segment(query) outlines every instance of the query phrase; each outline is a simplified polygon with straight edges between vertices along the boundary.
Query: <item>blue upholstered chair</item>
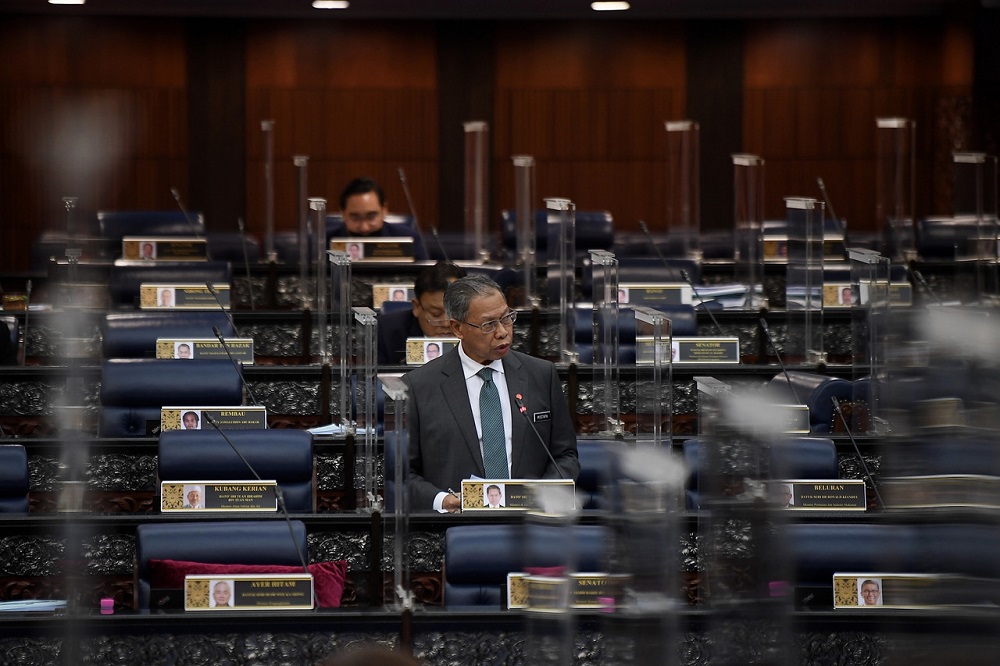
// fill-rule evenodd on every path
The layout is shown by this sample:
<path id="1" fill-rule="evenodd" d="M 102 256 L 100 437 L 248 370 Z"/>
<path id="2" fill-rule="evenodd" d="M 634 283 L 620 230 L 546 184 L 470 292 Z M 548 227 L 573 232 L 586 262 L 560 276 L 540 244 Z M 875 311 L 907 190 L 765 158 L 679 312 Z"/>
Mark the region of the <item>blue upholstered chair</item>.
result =
<path id="1" fill-rule="evenodd" d="M 115 313 L 106 315 L 102 328 L 102 351 L 104 358 L 154 358 L 157 338 L 181 340 L 200 339 L 216 339 L 212 327 L 217 327 L 224 337 L 232 337 L 237 333 L 223 311 L 184 311 L 178 310 L 135 313 Z"/>
<path id="2" fill-rule="evenodd" d="M 227 360 L 200 360 L 112 359 L 103 361 L 100 395 L 101 409 L 99 437 L 142 437 L 159 424 L 161 408 L 165 405 L 178 404 L 216 406 L 234 406 L 243 404 L 243 387 L 240 372 Z"/>
<path id="3" fill-rule="evenodd" d="M 228 285 L 232 283 L 232 271 L 230 262 L 221 261 L 179 262 L 155 261 L 157 262 L 129 262 L 117 263 L 111 267 L 109 288 L 112 307 L 134 307 L 139 303 L 140 285 L 144 283 L 186 284 L 203 285 L 207 282 Z"/>
<path id="4" fill-rule="evenodd" d="M 585 255 L 591 250 L 606 250 L 611 248 L 614 242 L 614 226 L 612 214 L 607 211 L 575 211 L 575 248 L 578 256 Z M 537 261 L 543 263 L 547 261 L 547 249 L 550 242 L 550 233 L 555 238 L 555 227 L 550 231 L 548 223 L 549 218 L 547 210 L 537 210 L 533 212 L 535 217 L 536 253 Z M 517 243 L 517 229 L 516 212 L 504 209 L 501 213 L 501 237 L 504 250 L 508 253 L 516 253 Z"/>
<path id="5" fill-rule="evenodd" d="M 619 312 L 619 352 L 618 359 L 620 363 L 635 363 L 637 354 L 636 337 L 638 333 L 635 314 L 630 308 L 621 308 Z M 574 312 L 574 332 L 577 350 L 580 356 L 580 362 L 586 364 L 593 362 L 593 313 L 590 309 L 577 308 Z M 690 305 L 669 305 L 657 308 L 668 316 L 671 321 L 673 336 L 697 336 L 697 318 L 694 307 Z"/>
<path id="6" fill-rule="evenodd" d="M 12 444 L 0 445 L 0 513 L 29 513 L 29 488 L 30 484 L 27 454 L 24 446 Z"/>
<path id="7" fill-rule="evenodd" d="M 276 565 L 301 566 L 300 554 L 307 554 L 306 527 L 301 521 L 290 521 L 292 530 L 282 518 L 267 521 L 190 522 L 151 524 L 140 524 L 136 529 L 136 561 L 135 608 L 146 611 L 150 608 L 152 572 L 149 561 L 166 559 L 215 564 Z"/>
<path id="8" fill-rule="evenodd" d="M 839 378 L 797 371 L 789 371 L 786 377 L 784 372 L 773 377 L 768 388 L 771 395 L 777 400 L 791 404 L 803 404 L 809 408 L 810 430 L 812 434 L 829 434 L 832 430 L 833 422 L 836 417 L 832 397 L 841 402 L 854 400 L 854 386 L 852 382 Z"/>
<path id="9" fill-rule="evenodd" d="M 577 525 L 565 528 L 547 525 L 485 525 L 454 526 L 446 531 L 444 575 L 445 581 L 444 601 L 447 608 L 468 607 L 487 607 L 500 608 L 502 604 L 501 592 L 508 573 L 523 571 L 525 567 L 550 567 L 567 566 L 573 571 L 605 571 L 604 548 L 611 536 L 606 527 L 598 525 Z"/>
<path id="10" fill-rule="evenodd" d="M 582 510 L 600 510 L 608 508 L 610 504 L 609 484 L 613 483 L 612 475 L 614 451 L 612 447 L 625 445 L 621 441 L 594 439 L 578 439 L 577 446 L 580 465 L 580 472 L 576 482 L 576 494 L 578 505 Z"/>
<path id="11" fill-rule="evenodd" d="M 172 430 L 159 433 L 158 472 L 160 481 L 228 481 L 251 480 L 255 478 L 254 472 L 263 479 L 276 481 L 281 489 L 289 512 L 311 513 L 315 508 L 313 446 L 313 437 L 308 431 L 291 429 L 265 429 L 227 430 L 225 434 L 232 443 L 232 448 L 222 434 L 209 426 L 201 430 Z"/>

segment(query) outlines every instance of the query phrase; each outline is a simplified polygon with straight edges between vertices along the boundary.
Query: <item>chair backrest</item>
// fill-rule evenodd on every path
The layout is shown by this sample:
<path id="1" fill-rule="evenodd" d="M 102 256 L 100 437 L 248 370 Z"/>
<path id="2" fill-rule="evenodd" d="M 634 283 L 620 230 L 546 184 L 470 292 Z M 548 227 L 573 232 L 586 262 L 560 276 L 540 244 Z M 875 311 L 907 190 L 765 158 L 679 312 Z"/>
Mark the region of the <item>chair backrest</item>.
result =
<path id="1" fill-rule="evenodd" d="M 313 445 L 313 436 L 305 430 L 287 429 L 267 429 L 227 430 L 225 434 L 234 446 L 230 446 L 221 433 L 210 428 L 201 430 L 173 430 L 160 432 L 158 450 L 158 471 L 160 481 L 228 481 L 253 480 L 258 474 L 262 480 L 275 480 L 281 489 L 288 512 L 312 513 L 315 508 Z"/>
<path id="2" fill-rule="evenodd" d="M 444 576 L 445 580 L 445 604 L 450 608 L 466 606 L 484 606 L 501 607 L 501 588 L 505 585 L 507 573 L 523 571 L 527 567 L 551 567 L 568 566 L 572 571 L 605 571 L 604 549 L 611 536 L 607 527 L 599 525 L 577 525 L 569 527 L 525 524 L 521 525 L 476 525 L 452 527 L 446 531 Z"/>
<path id="3" fill-rule="evenodd" d="M 683 272 L 687 273 L 689 279 L 697 286 L 701 275 L 701 268 L 699 262 L 690 259 L 676 258 L 667 258 L 662 260 L 658 257 L 624 257 L 619 259 L 618 270 L 618 278 L 619 284 L 626 283 L 686 283 Z M 591 300 L 593 289 L 593 271 L 586 265 L 581 272 L 581 292 L 585 300 Z"/>
<path id="4" fill-rule="evenodd" d="M 854 397 L 854 387 L 852 382 L 845 379 L 797 371 L 789 371 L 786 378 L 785 373 L 781 373 L 772 378 L 768 388 L 772 395 L 778 399 L 793 404 L 803 404 L 809 408 L 810 432 L 814 434 L 826 434 L 831 432 L 835 415 L 832 398 L 842 401 L 851 401 Z"/>
<path id="5" fill-rule="evenodd" d="M 607 508 L 610 503 L 608 497 L 608 484 L 612 482 L 611 475 L 613 451 L 609 448 L 623 443 L 610 440 L 588 439 L 577 439 L 577 446 L 580 470 L 576 483 L 576 494 L 578 503 L 583 510 L 595 510 Z"/>
<path id="6" fill-rule="evenodd" d="M 232 337 L 237 333 L 224 312 L 220 311 L 185 311 L 180 310 L 133 313 L 115 313 L 106 315 L 102 327 L 102 351 L 104 358 L 151 358 L 155 356 L 157 338 L 180 340 L 201 339 L 216 339 L 212 327 L 217 327 L 224 337 Z"/>
<path id="7" fill-rule="evenodd" d="M 0 446 L 0 513 L 29 513 L 29 492 L 30 482 L 28 460 L 24 445 L 6 444 Z"/>
<path id="8" fill-rule="evenodd" d="M 234 365 L 227 360 L 201 360 L 112 359 L 103 361 L 100 393 L 101 409 L 99 437 L 140 437 L 146 435 L 150 423 L 159 424 L 161 408 L 165 405 L 218 406 L 235 406 L 243 403 L 243 388 L 241 376 Z"/>
<path id="9" fill-rule="evenodd" d="M 225 261 L 237 266 L 243 266 L 245 260 L 254 264 L 258 262 L 260 257 L 260 247 L 257 239 L 237 232 L 212 232 L 207 235 L 209 255 L 215 261 Z"/>
<path id="10" fill-rule="evenodd" d="M 207 282 L 228 285 L 232 284 L 232 270 L 229 262 L 221 261 L 186 262 L 129 262 L 117 263 L 111 267 L 109 288 L 112 307 L 135 307 L 139 304 L 140 284 L 145 283 L 188 284 L 203 285 Z"/>
<path id="11" fill-rule="evenodd" d="M 614 226 L 612 214 L 607 211 L 575 211 L 575 246 L 578 254 L 587 252 L 593 249 L 606 250 L 611 248 L 614 242 Z M 550 233 L 548 210 L 535 210 L 534 214 L 535 218 L 536 254 L 539 261 L 546 261 Z M 501 233 L 503 246 L 508 252 L 517 248 L 517 229 L 516 212 L 504 209 L 501 213 Z"/>
<path id="12" fill-rule="evenodd" d="M 188 236 L 196 234 L 203 235 L 205 231 L 203 215 L 199 212 L 188 212 L 187 218 L 181 210 L 152 210 L 148 211 L 98 211 L 97 218 L 100 232 L 103 237 L 119 241 L 125 236 L 135 235 L 156 236 Z"/>
<path id="13" fill-rule="evenodd" d="M 282 518 L 267 521 L 191 522 L 153 524 L 140 524 L 136 529 L 136 574 L 135 597 L 137 609 L 145 610 L 150 608 L 151 576 L 150 561 L 168 559 L 215 564 L 280 565 L 301 566 L 300 553 L 307 553 L 306 527 L 301 521 L 291 520 L 291 529 Z"/>

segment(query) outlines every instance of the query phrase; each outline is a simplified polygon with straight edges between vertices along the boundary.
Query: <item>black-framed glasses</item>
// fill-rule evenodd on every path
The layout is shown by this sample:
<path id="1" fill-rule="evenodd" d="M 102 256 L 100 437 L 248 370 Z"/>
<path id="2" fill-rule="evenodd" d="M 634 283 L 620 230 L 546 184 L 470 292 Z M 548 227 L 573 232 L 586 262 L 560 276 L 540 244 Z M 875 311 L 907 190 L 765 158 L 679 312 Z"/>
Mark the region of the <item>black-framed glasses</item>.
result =
<path id="1" fill-rule="evenodd" d="M 480 325 L 474 324 L 466 321 L 458 320 L 462 323 L 475 327 L 488 334 L 494 333 L 499 325 L 502 325 L 506 328 L 510 328 L 516 320 L 518 314 L 513 310 L 509 310 L 506 314 L 499 319 L 488 321 Z"/>

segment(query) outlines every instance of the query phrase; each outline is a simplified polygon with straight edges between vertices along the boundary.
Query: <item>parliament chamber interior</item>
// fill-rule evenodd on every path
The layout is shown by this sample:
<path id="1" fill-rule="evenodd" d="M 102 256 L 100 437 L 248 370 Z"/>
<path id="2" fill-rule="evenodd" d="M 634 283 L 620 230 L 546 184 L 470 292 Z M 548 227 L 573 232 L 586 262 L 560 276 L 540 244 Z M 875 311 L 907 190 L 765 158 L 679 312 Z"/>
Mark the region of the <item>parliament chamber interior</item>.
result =
<path id="1" fill-rule="evenodd" d="M 0 7 L 0 391 L 0 658 L 4 664 L 559 665 L 995 664 L 1000 641 L 1000 324 L 1000 236 L 997 159 L 1000 138 L 1000 4 L 993 0 L 634 0 L 615 11 L 584 1 L 287 0 L 46 3 L 42 0 L 6 0 Z M 504 338 L 501 391 L 507 472 L 490 472 L 486 403 L 445 390 L 445 363 L 481 363 L 471 345 Z M 477 462 L 429 502 L 415 488 L 438 474 L 465 437 Z M 473 321 L 490 295 L 454 296 L 452 281 L 498 288 L 505 308 Z M 467 414 L 472 435 L 441 426 L 451 412 Z M 528 457 L 550 473 L 514 473 Z M 562 424 L 576 450 L 556 450 Z M 534 373 L 522 385 L 510 358 Z"/>

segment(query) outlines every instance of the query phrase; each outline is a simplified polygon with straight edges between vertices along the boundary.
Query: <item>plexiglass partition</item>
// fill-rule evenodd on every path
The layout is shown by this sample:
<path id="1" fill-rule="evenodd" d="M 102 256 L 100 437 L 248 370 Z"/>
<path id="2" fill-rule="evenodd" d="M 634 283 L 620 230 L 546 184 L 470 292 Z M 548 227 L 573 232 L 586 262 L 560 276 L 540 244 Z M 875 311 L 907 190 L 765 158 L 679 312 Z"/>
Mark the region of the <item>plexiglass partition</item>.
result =
<path id="1" fill-rule="evenodd" d="M 876 120 L 877 137 L 876 190 L 876 219 L 879 225 L 885 225 L 890 258 L 899 261 L 910 261 L 916 257 L 914 208 L 915 152 L 916 121 L 903 118 L 880 118 Z"/>
<path id="2" fill-rule="evenodd" d="M 667 139 L 667 180 L 666 184 L 667 206 L 667 228 L 671 234 L 680 236 L 684 252 L 687 257 L 700 260 L 699 155 L 699 124 L 689 120 L 681 121 L 669 121 L 665 123 Z"/>
<path id="3" fill-rule="evenodd" d="M 309 250 L 310 240 L 308 210 L 308 163 L 309 157 L 304 155 L 295 155 L 292 160 L 296 171 L 297 190 L 296 207 L 296 215 L 298 227 L 299 263 L 300 290 L 303 298 L 303 307 L 305 307 L 308 300 L 308 293 L 306 286 L 310 273 L 310 255 Z"/>
<path id="4" fill-rule="evenodd" d="M 488 196 L 487 186 L 488 180 L 488 124 L 484 121 L 470 121 L 464 123 L 465 141 L 465 224 L 466 242 L 472 245 L 466 255 L 484 261 L 489 260 L 489 250 L 486 243 Z"/>
<path id="5" fill-rule="evenodd" d="M 331 357 L 336 363 L 336 376 L 339 381 L 339 386 L 336 393 L 336 410 L 345 434 L 354 432 L 350 388 L 354 350 L 352 346 L 351 321 L 351 259 L 345 251 L 327 251 L 330 270 L 329 288 L 330 292 L 330 318 L 319 317 L 320 350 L 331 350 L 324 353 L 321 351 L 321 365 L 329 364 Z M 328 338 L 332 335 L 333 344 L 331 349 Z"/>
<path id="6" fill-rule="evenodd" d="M 409 499 L 405 490 L 408 470 L 407 456 L 409 433 L 407 420 L 408 390 L 402 379 L 396 376 L 381 376 L 379 381 L 386 396 L 384 410 L 384 429 L 386 446 L 393 446 L 393 452 L 387 451 L 384 460 L 394 463 L 384 469 L 387 489 L 391 485 L 393 491 L 385 493 L 388 504 L 384 507 L 386 515 L 391 516 L 393 528 L 392 543 L 394 606 L 399 610 L 410 610 L 414 604 L 410 581 L 409 532 Z"/>
<path id="7" fill-rule="evenodd" d="M 562 198 L 546 198 L 548 253 L 547 275 L 549 300 L 549 307 L 559 307 L 559 347 L 562 352 L 562 362 L 575 363 L 579 358 L 576 350 L 574 318 L 577 314 L 574 307 L 576 282 L 575 271 L 575 205 L 570 200 Z"/>
<path id="8" fill-rule="evenodd" d="M 330 287 L 327 280 L 327 249 L 322 241 L 317 240 L 314 257 L 316 278 L 315 283 L 315 289 L 312 301 L 316 312 L 320 329 L 325 321 L 328 313 L 328 291 Z M 313 232 L 314 238 L 319 239 L 325 238 L 326 198 L 313 197 L 308 199 L 308 203 L 312 216 Z M 320 364 L 328 362 L 327 339 L 322 330 L 320 330 L 319 348 Z"/>
<path id="9" fill-rule="evenodd" d="M 880 435 L 887 431 L 887 425 L 880 412 L 881 394 L 890 384 L 892 367 L 906 362 L 903 357 L 911 340 L 896 331 L 891 313 L 890 260 L 876 251 L 865 248 L 848 248 L 848 254 L 851 266 L 852 298 L 852 332 L 855 362 L 854 366 L 855 394 L 851 410 L 841 409 L 853 432 L 867 432 Z M 890 364 L 890 352 L 897 356 Z"/>
<path id="10" fill-rule="evenodd" d="M 665 313 L 645 306 L 634 306 L 633 310 L 636 322 L 636 357 L 635 408 L 636 436 L 638 442 L 647 443 L 655 447 L 672 444 L 673 387 L 672 378 L 672 334 L 671 321 Z"/>
<path id="11" fill-rule="evenodd" d="M 535 184 L 535 162 L 532 156 L 515 154 L 512 158 L 515 172 L 515 188 L 517 240 L 517 259 L 516 264 L 522 272 L 523 299 L 519 303 L 529 307 L 535 307 L 539 305 L 537 290 L 536 255 L 536 234 L 534 210 Z"/>
<path id="12" fill-rule="evenodd" d="M 362 510 L 372 511 L 381 509 L 380 485 L 377 472 L 376 443 L 378 420 L 376 395 L 377 385 L 377 320 L 375 311 L 366 307 L 353 307 L 355 325 L 354 330 L 357 347 L 356 354 L 352 354 L 355 385 L 354 394 L 356 409 L 356 440 L 360 440 L 357 471 L 361 478 L 355 487 L 360 490 L 357 506 Z"/>
<path id="13" fill-rule="evenodd" d="M 624 433 L 621 417 L 619 373 L 619 313 L 618 290 L 618 262 L 613 253 L 602 250 L 591 250 L 593 317 L 592 321 L 593 335 L 594 394 L 595 398 L 594 419 L 598 432 L 616 434 Z"/>
<path id="14" fill-rule="evenodd" d="M 265 255 L 268 262 L 275 262 L 277 257 L 274 244 L 274 195 L 273 172 L 273 136 L 274 120 L 261 120 L 261 127 L 263 134 L 264 153 L 263 160 L 265 195 Z"/>
<path id="15" fill-rule="evenodd" d="M 974 236 L 967 245 L 965 255 L 955 259 L 969 259 L 976 262 L 976 285 L 978 300 L 982 301 L 997 294 L 998 231 L 997 227 L 996 188 L 997 179 L 996 160 L 984 153 L 956 152 L 953 156 L 955 190 L 954 195 L 954 213 L 957 222 L 968 221 L 974 230 Z"/>
<path id="16" fill-rule="evenodd" d="M 734 154 L 732 158 L 734 173 L 734 259 L 736 282 L 747 287 L 747 295 L 743 305 L 745 309 L 755 310 L 763 305 L 764 248 L 763 231 L 764 209 L 764 160 L 755 155 L 745 154 Z"/>
<path id="17" fill-rule="evenodd" d="M 786 307 L 788 327 L 788 340 L 786 348 L 786 360 L 812 364 L 825 361 L 823 342 L 823 250 L 824 237 L 822 204 L 811 198 L 787 197 L 785 201 L 788 232 L 788 255 L 786 271 Z"/>

